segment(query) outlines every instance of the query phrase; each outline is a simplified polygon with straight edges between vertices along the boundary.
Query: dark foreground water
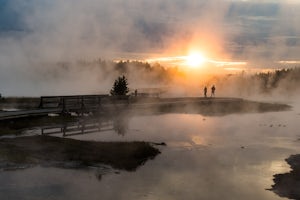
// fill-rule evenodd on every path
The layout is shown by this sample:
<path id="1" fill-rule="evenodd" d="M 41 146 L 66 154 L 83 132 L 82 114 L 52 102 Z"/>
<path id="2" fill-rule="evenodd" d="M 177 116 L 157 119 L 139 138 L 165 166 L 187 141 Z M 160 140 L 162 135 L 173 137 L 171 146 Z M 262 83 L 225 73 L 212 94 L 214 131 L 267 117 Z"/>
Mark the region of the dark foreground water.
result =
<path id="1" fill-rule="evenodd" d="M 106 166 L 87 169 L 65 169 L 39 166 L 22 170 L 6 171 L 0 172 L 0 200 L 29 199 L 70 199 L 74 200 L 79 199 L 99 200 L 106 199 L 161 199 L 165 200 L 172 199 L 231 199 L 282 199 L 268 189 L 273 185 L 273 174 L 284 173 L 290 170 L 284 159 L 291 155 L 300 153 L 300 110 L 296 107 L 293 111 L 252 114 L 236 114 L 218 117 L 210 117 L 193 114 L 170 114 L 129 117 L 117 122 L 107 122 L 107 127 L 100 131 L 82 135 L 70 136 L 68 137 L 84 140 L 115 141 L 129 141 L 136 140 L 141 141 L 164 142 L 168 145 L 158 147 L 162 153 L 153 160 L 148 161 L 134 172 L 121 171 L 112 169 Z M 29 134 L 40 134 L 41 130 L 30 130 Z"/>

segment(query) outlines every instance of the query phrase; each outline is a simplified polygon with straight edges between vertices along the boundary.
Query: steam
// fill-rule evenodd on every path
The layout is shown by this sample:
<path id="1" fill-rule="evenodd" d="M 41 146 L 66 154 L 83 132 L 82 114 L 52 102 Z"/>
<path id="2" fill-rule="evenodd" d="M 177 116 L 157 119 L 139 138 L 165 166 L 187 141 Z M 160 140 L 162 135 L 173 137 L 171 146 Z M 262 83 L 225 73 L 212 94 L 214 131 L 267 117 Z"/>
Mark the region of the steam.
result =
<path id="1" fill-rule="evenodd" d="M 174 54 L 181 55 L 191 48 L 195 47 L 206 50 L 208 55 L 214 58 L 220 57 L 233 60 L 244 60 L 251 64 L 247 67 L 277 67 L 277 62 L 284 60 L 298 60 L 300 28 L 297 22 L 299 15 L 300 5 L 292 1 L 265 1 L 255 2 L 215 0 L 209 1 L 154 0 L 150 2 L 145 0 L 131 0 L 127 1 L 117 0 L 105 0 L 101 1 L 93 0 L 42 1 L 34 0 L 0 0 L 0 93 L 7 95 L 15 95 L 36 96 L 41 95 L 107 92 L 117 75 L 112 67 L 105 71 L 78 66 L 77 60 L 92 61 L 100 58 L 105 60 L 120 59 L 147 59 L 151 54 L 160 55 Z M 72 67 L 64 68 L 58 68 L 56 64 L 60 62 L 67 62 Z M 133 76 L 131 80 L 140 79 Z"/>

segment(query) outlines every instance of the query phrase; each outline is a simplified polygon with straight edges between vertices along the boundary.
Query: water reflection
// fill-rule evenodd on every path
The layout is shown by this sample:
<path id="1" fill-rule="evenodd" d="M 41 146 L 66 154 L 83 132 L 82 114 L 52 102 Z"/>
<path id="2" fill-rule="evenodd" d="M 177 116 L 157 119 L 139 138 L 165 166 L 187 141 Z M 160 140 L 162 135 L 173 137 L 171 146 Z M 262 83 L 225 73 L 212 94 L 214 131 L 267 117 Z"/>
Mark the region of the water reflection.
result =
<path id="1" fill-rule="evenodd" d="M 274 191 L 277 194 L 282 197 L 286 197 L 290 199 L 300 199 L 300 178 L 299 180 L 300 174 L 300 154 L 296 155 L 291 155 L 288 159 L 287 157 L 286 162 L 290 165 L 292 170 L 288 173 L 278 174 L 274 175 L 274 184 L 270 190 Z"/>
<path id="2" fill-rule="evenodd" d="M 66 137 L 86 134 L 91 133 L 99 133 L 109 131 L 114 131 L 119 135 L 124 136 L 128 130 L 128 126 L 130 118 L 127 116 L 119 115 L 121 116 L 116 116 L 112 118 L 81 118 L 79 119 L 75 122 L 67 122 L 57 123 L 56 125 L 48 126 L 41 127 L 40 132 L 41 130 L 41 135 L 54 135 L 61 134 L 62 137 Z"/>
<path id="3" fill-rule="evenodd" d="M 113 122 L 113 128 L 118 135 L 120 135 L 124 136 L 128 130 L 129 124 L 129 118 L 127 117 L 121 116 L 117 116 L 112 120 Z"/>
<path id="4" fill-rule="evenodd" d="M 11 173 L 0 173 L 0 181 L 1 187 L 0 196 L 9 199 L 20 199 L 25 196 L 41 199 L 48 195 L 55 199 L 71 199 L 75 200 L 86 199 L 94 200 L 103 199 L 140 199 L 144 200 L 155 199 L 201 199 L 216 200 L 223 199 L 227 200 L 238 199 L 249 200 L 256 199 L 271 200 L 282 199 L 274 193 L 267 190 L 273 183 L 273 175 L 279 173 L 285 173 L 289 171 L 289 166 L 285 164 L 284 159 L 290 155 L 300 152 L 298 139 L 299 127 L 299 110 L 295 111 L 255 114 L 245 114 L 241 115 L 235 114 L 218 117 L 179 113 L 141 116 L 123 116 L 119 118 L 114 118 L 87 120 L 84 125 L 79 125 L 78 131 L 79 135 L 74 135 L 75 139 L 102 141 L 141 141 L 164 142 L 168 145 L 161 149 L 162 153 L 154 159 L 133 173 L 121 171 L 110 173 L 100 172 L 95 177 L 95 171 L 78 171 L 38 167 Z M 55 184 L 62 190 L 57 192 L 51 187 Z M 40 193 L 36 194 L 34 189 L 44 186 Z M 69 137 L 71 132 L 66 131 L 65 137 Z M 62 136 L 61 127 L 57 128 L 61 137 Z M 98 134 L 106 131 L 113 134 Z M 65 130 L 73 130 L 68 125 Z M 44 129 L 45 134 L 50 130 Z M 122 133 L 118 136 L 115 132 Z M 77 128 L 77 124 L 72 128 Z"/>

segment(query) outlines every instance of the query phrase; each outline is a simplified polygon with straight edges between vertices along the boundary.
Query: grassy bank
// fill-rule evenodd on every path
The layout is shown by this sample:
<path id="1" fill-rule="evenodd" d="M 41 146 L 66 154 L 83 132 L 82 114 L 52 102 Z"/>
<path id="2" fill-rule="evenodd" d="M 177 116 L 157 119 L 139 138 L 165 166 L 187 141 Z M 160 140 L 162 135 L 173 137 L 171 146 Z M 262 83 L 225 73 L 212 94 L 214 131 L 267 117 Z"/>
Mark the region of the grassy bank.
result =
<path id="1" fill-rule="evenodd" d="M 259 102 L 251 101 L 240 99 L 221 99 L 213 98 L 203 99 L 198 99 L 194 98 L 196 99 L 181 101 L 162 101 L 154 103 L 142 104 L 130 104 L 128 107 L 129 112 L 138 113 L 181 113 L 200 114 L 206 116 L 221 116 L 230 114 L 247 113 L 256 113 L 271 112 L 286 111 L 292 109 L 292 107 L 286 104 L 272 103 Z"/>

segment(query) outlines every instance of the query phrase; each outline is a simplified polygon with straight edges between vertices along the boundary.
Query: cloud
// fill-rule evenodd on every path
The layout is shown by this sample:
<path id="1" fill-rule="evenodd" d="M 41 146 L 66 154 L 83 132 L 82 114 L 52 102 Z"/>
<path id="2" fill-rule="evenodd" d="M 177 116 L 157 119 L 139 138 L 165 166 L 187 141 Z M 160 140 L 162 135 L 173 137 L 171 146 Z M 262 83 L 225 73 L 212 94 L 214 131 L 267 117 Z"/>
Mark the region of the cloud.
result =
<path id="1" fill-rule="evenodd" d="M 242 2 L 234 4 L 231 8 L 229 17 L 228 18 L 231 24 L 238 28 L 237 34 L 233 36 L 232 40 L 233 48 L 234 46 L 236 51 L 235 53 L 245 59 L 255 64 L 252 65 L 259 65 L 256 63 L 262 63 L 271 65 L 280 60 L 296 60 L 300 58 L 294 53 L 300 50 L 297 46 L 300 34 L 299 26 L 295 21 L 299 16 L 300 4 L 291 4 L 291 2 L 277 1 L 259 3 L 255 3 L 251 2 Z"/>
<path id="2" fill-rule="evenodd" d="M 17 13 L 14 17 L 7 14 L 6 18 L 19 23 L 14 23 L 9 31 L 16 29 L 24 30 L 20 41 L 14 41 L 20 43 L 25 46 L 28 52 L 38 56 L 36 57 L 46 57 L 59 59 L 71 57 L 77 57 L 80 55 L 90 56 L 101 55 L 109 57 L 112 52 L 137 52 L 158 51 L 171 45 L 169 43 L 175 40 L 185 40 L 189 37 L 193 37 L 197 34 L 214 30 L 216 33 L 221 32 L 220 26 L 222 21 L 224 9 L 227 5 L 221 1 L 213 1 L 213 3 L 208 3 L 204 1 L 196 2 L 189 0 L 185 2 L 168 0 L 166 1 L 155 0 L 150 2 L 131 0 L 126 2 L 118 0 L 104 0 L 100 2 L 93 0 L 88 0 L 84 2 L 76 0 L 62 1 L 55 0 L 50 2 L 46 1 L 26 0 L 28 1 L 12 0 L 7 3 L 8 13 Z"/>

